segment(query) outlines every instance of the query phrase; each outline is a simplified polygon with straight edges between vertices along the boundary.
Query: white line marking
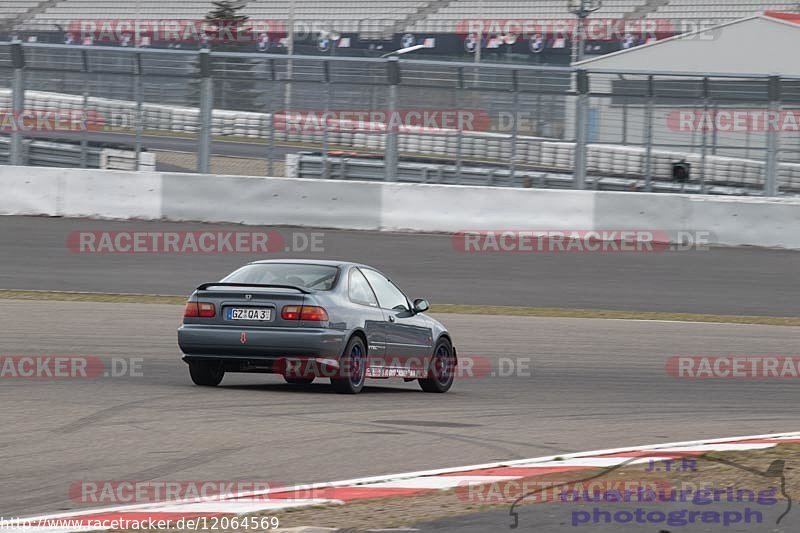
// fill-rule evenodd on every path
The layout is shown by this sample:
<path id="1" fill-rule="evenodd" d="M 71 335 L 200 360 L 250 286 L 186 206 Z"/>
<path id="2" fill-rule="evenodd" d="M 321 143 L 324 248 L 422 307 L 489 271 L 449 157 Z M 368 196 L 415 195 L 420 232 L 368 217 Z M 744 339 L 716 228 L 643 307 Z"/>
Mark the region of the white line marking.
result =
<path id="1" fill-rule="evenodd" d="M 518 463 L 513 466 L 522 467 L 539 467 L 543 468 L 556 467 L 570 467 L 574 466 L 583 467 L 595 467 L 606 468 L 616 466 L 625 463 L 632 465 L 637 464 L 647 463 L 651 460 L 663 460 L 663 457 L 638 457 L 634 459 L 627 457 L 615 457 L 611 458 L 603 457 L 588 457 L 586 458 L 571 458 L 563 460 L 541 461 L 535 460 L 531 463 Z"/>
<path id="2" fill-rule="evenodd" d="M 722 443 L 718 444 L 698 445 L 693 446 L 673 447 L 668 448 L 658 451 L 671 452 L 699 452 L 722 451 L 756 450 L 772 448 L 777 445 L 773 443 L 754 443 L 750 444 L 728 443 Z"/>
<path id="3" fill-rule="evenodd" d="M 227 501 L 207 502 L 188 504 L 165 505 L 148 509 L 149 512 L 166 513 L 184 512 L 188 514 L 195 513 L 214 513 L 243 514 L 264 511 L 279 510 L 283 509 L 333 503 L 344 503 L 338 500 L 318 499 L 311 499 L 307 500 L 278 500 L 255 502 Z"/>
<path id="4" fill-rule="evenodd" d="M 429 476 L 423 477 L 383 482 L 368 485 L 369 488 L 392 488 L 431 489 L 444 490 L 472 484 L 485 484 L 500 481 L 520 478 L 523 476 Z"/>

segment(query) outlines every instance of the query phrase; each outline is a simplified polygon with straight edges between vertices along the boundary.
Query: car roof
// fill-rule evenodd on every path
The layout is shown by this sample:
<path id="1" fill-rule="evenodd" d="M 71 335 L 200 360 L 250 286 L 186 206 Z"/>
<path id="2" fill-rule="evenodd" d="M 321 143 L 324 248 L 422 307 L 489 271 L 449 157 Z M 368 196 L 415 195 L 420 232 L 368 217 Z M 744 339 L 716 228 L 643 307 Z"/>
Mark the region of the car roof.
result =
<path id="1" fill-rule="evenodd" d="M 296 259 L 273 259 L 269 260 L 261 260 L 255 261 L 249 264 L 300 264 L 326 266 L 338 267 L 355 266 L 375 269 L 367 265 L 347 261 L 335 260 Z"/>
<path id="2" fill-rule="evenodd" d="M 326 260 L 322 259 L 318 260 L 314 259 L 271 259 L 269 260 L 260 260 L 254 261 L 248 264 L 296 264 L 311 265 L 328 266 L 340 268 L 353 267 L 361 267 L 370 269 L 380 273 L 383 276 L 391 280 L 391 279 L 378 269 L 369 265 L 353 262 L 337 260 Z"/>

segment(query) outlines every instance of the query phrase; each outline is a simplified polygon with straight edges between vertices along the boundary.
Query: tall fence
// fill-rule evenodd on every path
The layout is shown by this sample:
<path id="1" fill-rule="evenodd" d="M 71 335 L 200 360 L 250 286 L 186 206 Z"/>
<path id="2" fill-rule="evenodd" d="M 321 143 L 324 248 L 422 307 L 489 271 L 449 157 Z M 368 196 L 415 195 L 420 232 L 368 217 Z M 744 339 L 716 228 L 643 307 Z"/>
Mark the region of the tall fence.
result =
<path id="1" fill-rule="evenodd" d="M 79 140 L 86 151 L 90 141 L 128 143 L 138 153 L 145 146 L 156 153 L 159 167 L 166 170 L 284 175 L 283 164 L 288 153 L 311 151 L 322 157 L 321 176 L 347 180 L 347 173 L 327 174 L 328 158 L 373 157 L 386 180 L 398 180 L 398 162 L 446 165 L 450 182 L 458 183 L 465 173 L 473 184 L 483 168 L 491 185 L 547 186 L 548 180 L 519 179 L 539 171 L 579 189 L 624 185 L 625 190 L 659 191 L 666 182 L 695 192 L 774 195 L 800 193 L 800 79 L 772 76 L 583 70 L 563 67 L 445 62 L 384 58 L 319 57 L 72 45 L 0 43 L 0 133 L 10 136 L 9 162 L 24 164 L 24 144 L 30 138 Z"/>

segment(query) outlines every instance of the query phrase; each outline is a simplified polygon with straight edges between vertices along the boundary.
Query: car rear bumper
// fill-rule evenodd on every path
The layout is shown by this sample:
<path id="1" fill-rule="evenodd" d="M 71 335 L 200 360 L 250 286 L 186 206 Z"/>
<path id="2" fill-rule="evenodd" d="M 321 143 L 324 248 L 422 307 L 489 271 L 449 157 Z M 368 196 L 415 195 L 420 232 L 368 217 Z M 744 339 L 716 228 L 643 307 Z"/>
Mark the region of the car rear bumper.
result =
<path id="1" fill-rule="evenodd" d="M 185 355 L 184 360 L 199 359 L 221 359 L 242 360 L 253 359 L 269 361 L 289 357 L 338 360 L 343 351 L 346 340 L 345 332 L 321 328 L 268 328 L 217 326 L 186 324 L 178 328 L 178 343 L 181 350 Z"/>

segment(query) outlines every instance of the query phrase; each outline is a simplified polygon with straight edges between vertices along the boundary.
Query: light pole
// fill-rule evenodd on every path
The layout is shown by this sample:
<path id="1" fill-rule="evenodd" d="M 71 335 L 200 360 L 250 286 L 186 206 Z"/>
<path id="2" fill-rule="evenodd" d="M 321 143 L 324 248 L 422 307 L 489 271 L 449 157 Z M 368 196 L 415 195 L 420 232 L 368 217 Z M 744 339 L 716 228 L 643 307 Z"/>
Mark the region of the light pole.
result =
<path id="1" fill-rule="evenodd" d="M 571 63 L 574 64 L 581 61 L 583 57 L 584 47 L 584 20 L 592 13 L 598 10 L 602 7 L 602 0 L 568 0 L 568 11 L 576 16 L 576 26 L 573 35 Z"/>

